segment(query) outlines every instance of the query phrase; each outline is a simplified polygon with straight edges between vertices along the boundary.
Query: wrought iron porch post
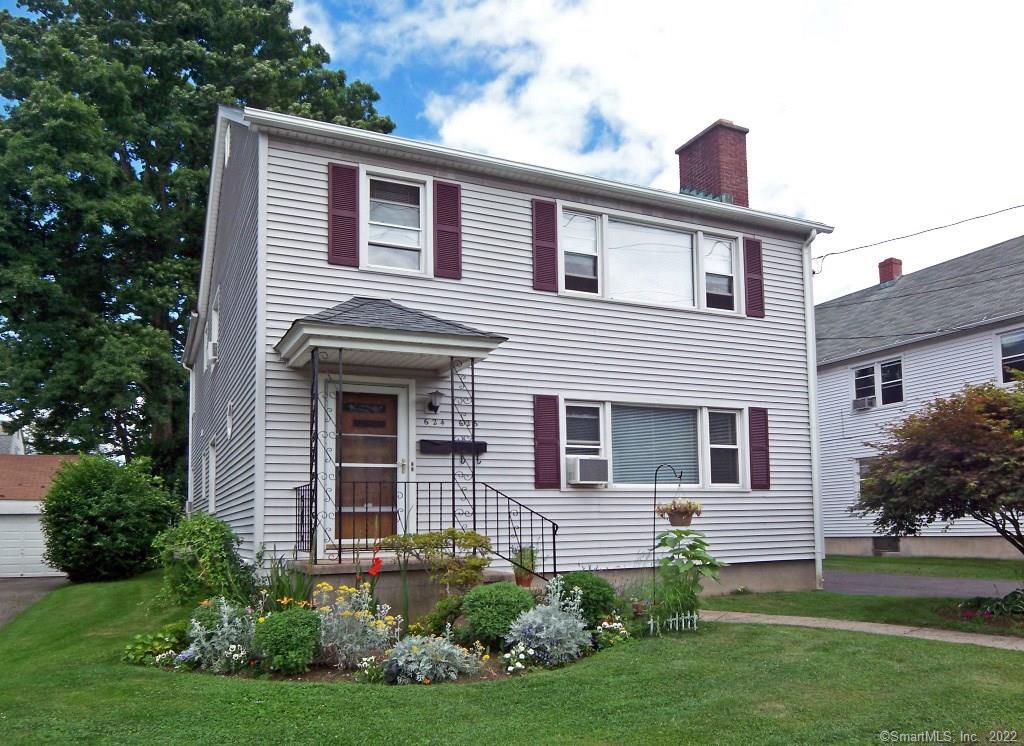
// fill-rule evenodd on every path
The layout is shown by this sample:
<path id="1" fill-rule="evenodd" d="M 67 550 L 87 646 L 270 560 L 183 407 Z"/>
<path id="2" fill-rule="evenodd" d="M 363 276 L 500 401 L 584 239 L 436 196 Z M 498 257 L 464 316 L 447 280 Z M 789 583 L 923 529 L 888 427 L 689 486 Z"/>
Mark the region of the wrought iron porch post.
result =
<path id="1" fill-rule="evenodd" d="M 334 497 L 335 504 L 334 506 L 336 542 L 338 546 L 337 554 L 339 565 L 342 561 L 341 540 L 341 530 L 337 527 L 341 520 L 338 516 L 342 506 L 342 494 L 344 487 L 342 482 L 343 440 L 339 433 L 343 419 L 343 348 L 338 348 L 338 386 L 337 399 L 335 404 L 336 410 L 336 420 L 338 424 L 335 435 L 335 461 L 336 467 Z"/>
<path id="2" fill-rule="evenodd" d="M 455 399 L 455 389 L 456 359 L 450 356 L 450 411 L 451 463 L 451 526 L 454 530 L 456 523 L 456 436 L 455 421 L 457 410 Z"/>
<path id="3" fill-rule="evenodd" d="M 476 434 L 475 389 L 475 359 L 470 357 L 470 397 L 471 401 L 470 442 L 470 449 L 472 504 L 472 519 L 473 531 L 477 532 L 477 502 L 476 487 L 477 483 L 476 474 L 477 455 Z"/>
<path id="4" fill-rule="evenodd" d="M 310 457 L 309 472 L 310 498 L 309 515 L 301 518 L 308 522 L 308 529 L 310 533 L 310 544 L 309 551 L 311 564 L 315 564 L 317 560 L 317 514 L 319 487 L 318 471 L 319 459 L 319 393 L 318 389 L 319 357 L 319 349 L 314 347 L 311 351 L 311 357 L 310 421 L 309 429 L 310 435 Z"/>

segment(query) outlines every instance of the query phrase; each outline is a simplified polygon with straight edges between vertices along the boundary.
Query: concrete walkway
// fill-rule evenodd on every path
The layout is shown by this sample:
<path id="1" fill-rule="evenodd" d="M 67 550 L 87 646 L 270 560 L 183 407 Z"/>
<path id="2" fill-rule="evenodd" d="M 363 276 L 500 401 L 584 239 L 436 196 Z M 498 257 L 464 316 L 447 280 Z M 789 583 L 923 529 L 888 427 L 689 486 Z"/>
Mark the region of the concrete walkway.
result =
<path id="1" fill-rule="evenodd" d="M 68 582 L 65 577 L 40 577 L 36 578 L 0 578 L 0 626 L 13 619 L 20 612 L 40 599 L 53 589 Z"/>
<path id="2" fill-rule="evenodd" d="M 855 595 L 877 595 L 927 597 L 968 598 L 980 596 L 1001 597 L 1020 587 L 1020 583 L 1012 581 L 989 580 L 966 578 L 937 577 L 839 571 L 825 571 L 824 576 L 824 590 L 837 593 Z"/>
<path id="3" fill-rule="evenodd" d="M 960 644 L 970 644 L 994 648 L 1024 652 L 1024 638 L 994 635 L 968 633 L 938 629 L 889 624 L 797 616 L 771 615 L 764 614 L 707 610 L 702 610 L 700 616 L 703 621 L 714 622 L 779 625 L 806 627 L 906 637 Z"/>

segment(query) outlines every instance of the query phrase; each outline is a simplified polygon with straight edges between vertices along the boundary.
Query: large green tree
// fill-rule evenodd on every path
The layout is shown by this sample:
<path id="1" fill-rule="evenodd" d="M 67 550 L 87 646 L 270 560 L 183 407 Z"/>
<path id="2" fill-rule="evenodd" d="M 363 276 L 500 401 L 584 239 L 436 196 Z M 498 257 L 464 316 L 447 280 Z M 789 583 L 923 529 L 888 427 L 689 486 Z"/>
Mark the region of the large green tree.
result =
<path id="1" fill-rule="evenodd" d="M 310 39 L 309 30 L 290 27 L 291 2 L 278 0 L 35 0 L 21 3 L 27 18 L 0 12 L 0 38 L 8 58 L 0 73 L 0 94 L 14 102 L 0 124 L 0 411 L 19 425 L 31 425 L 33 445 L 43 453 L 100 449 L 128 458 L 150 456 L 157 472 L 179 484 L 186 439 L 186 373 L 179 364 L 189 316 L 195 301 L 216 105 L 250 105 L 389 133 L 395 125 L 374 108 L 379 95 L 365 82 L 348 82 L 344 71 L 327 69 L 329 55 Z"/>

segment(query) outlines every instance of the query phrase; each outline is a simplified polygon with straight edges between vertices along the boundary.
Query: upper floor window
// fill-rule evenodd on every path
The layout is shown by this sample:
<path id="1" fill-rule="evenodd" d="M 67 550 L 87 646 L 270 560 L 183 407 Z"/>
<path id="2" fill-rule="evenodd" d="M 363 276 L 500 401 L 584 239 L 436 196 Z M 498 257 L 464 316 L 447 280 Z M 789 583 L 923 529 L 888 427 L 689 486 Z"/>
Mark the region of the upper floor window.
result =
<path id="1" fill-rule="evenodd" d="M 1001 347 L 1001 359 L 1002 381 L 1009 382 L 1015 380 L 1014 371 L 1024 371 L 1024 328 L 1004 334 L 1000 337 Z"/>
<path id="2" fill-rule="evenodd" d="M 856 399 L 863 399 L 872 398 L 884 405 L 899 403 L 904 400 L 902 365 L 902 360 L 891 360 L 854 369 L 854 394 Z"/>
<path id="3" fill-rule="evenodd" d="M 371 266 L 420 272 L 424 270 L 424 238 L 426 233 L 424 204 L 424 186 L 419 184 L 372 177 L 369 180 L 369 211 L 367 227 L 367 264 Z"/>
<path id="4" fill-rule="evenodd" d="M 587 293 L 615 300 L 655 305 L 736 311 L 737 240 L 696 231 L 645 222 L 634 222 L 607 215 L 588 214 L 566 208 L 561 211 L 559 242 L 562 260 L 562 290 Z"/>

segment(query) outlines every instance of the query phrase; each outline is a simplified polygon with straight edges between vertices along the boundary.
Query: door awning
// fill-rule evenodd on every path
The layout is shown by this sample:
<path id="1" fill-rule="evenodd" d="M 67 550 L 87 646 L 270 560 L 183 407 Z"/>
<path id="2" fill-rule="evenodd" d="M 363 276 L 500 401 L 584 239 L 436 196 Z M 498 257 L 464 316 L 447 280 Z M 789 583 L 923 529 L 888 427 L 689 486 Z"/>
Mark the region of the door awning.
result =
<path id="1" fill-rule="evenodd" d="M 317 348 L 335 358 L 338 350 L 343 350 L 345 363 L 364 367 L 433 370 L 448 370 L 451 358 L 484 358 L 508 338 L 484 332 L 379 298 L 354 297 L 346 302 L 312 315 L 296 319 L 275 347 L 290 368 L 300 368 L 310 363 L 311 351 Z"/>

